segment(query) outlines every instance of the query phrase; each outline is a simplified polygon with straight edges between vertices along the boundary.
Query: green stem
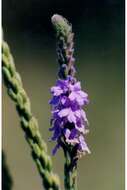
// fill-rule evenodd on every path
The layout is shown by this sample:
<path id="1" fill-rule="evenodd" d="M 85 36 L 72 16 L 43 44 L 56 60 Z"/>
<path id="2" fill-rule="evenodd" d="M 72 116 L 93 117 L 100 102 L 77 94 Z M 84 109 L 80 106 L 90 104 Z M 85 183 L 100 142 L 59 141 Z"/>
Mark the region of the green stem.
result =
<path id="1" fill-rule="evenodd" d="M 77 167 L 75 166 L 76 167 L 71 167 L 72 163 L 72 160 L 70 155 L 65 149 L 64 153 L 65 157 L 64 172 L 64 178 L 65 176 L 64 181 L 65 190 L 77 190 Z"/>
<path id="2" fill-rule="evenodd" d="M 52 163 L 51 158 L 48 154 L 47 151 L 47 147 L 40 134 L 40 133 L 37 120 L 33 115 L 31 111 L 31 108 L 30 101 L 23 87 L 23 86 L 20 75 L 19 74 L 16 70 L 13 58 L 8 45 L 5 41 L 3 41 L 2 46 L 2 70 L 3 76 L 8 93 L 11 98 L 15 103 L 16 105 L 17 111 L 19 115 L 22 128 L 24 131 L 26 139 L 31 149 L 31 153 L 34 161 L 43 180 L 43 184 L 46 190 L 60 190 L 60 188 L 59 179 L 57 175 L 53 173 L 52 168 Z"/>

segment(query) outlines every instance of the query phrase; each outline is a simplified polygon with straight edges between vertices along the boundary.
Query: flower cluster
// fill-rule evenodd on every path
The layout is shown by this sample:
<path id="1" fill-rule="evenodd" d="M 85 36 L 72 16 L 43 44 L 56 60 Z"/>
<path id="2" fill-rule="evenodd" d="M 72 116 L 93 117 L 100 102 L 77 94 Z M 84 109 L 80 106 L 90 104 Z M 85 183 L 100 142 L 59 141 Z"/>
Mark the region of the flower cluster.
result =
<path id="1" fill-rule="evenodd" d="M 76 148 L 77 153 L 81 154 L 86 152 L 90 154 L 90 151 L 85 141 L 85 135 L 88 131 L 87 127 L 86 129 L 88 123 L 85 112 L 82 108 L 83 106 L 88 104 L 89 102 L 88 98 L 88 94 L 81 90 L 81 86 L 79 81 L 77 81 L 74 77 L 67 75 L 69 76 L 65 79 L 59 79 L 57 80 L 56 85 L 51 88 L 51 93 L 53 96 L 50 102 L 52 110 L 52 115 L 51 122 L 52 128 L 50 128 L 50 131 L 53 131 L 53 135 L 51 139 L 52 140 L 58 142 L 53 151 L 53 155 L 61 145 L 61 140 L 66 144 Z"/>

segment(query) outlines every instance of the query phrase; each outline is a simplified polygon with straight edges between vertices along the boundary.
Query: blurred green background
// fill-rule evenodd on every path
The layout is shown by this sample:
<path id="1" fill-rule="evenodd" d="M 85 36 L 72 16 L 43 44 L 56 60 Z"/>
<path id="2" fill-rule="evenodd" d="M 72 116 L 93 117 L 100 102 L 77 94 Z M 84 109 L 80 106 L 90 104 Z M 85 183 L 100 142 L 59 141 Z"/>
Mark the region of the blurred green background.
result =
<path id="1" fill-rule="evenodd" d="M 49 89 L 54 84 L 57 77 L 58 65 L 56 60 L 55 43 L 55 37 L 53 29 L 51 25 L 50 18 L 54 13 L 62 14 L 72 23 L 75 34 L 75 50 L 77 73 L 77 78 L 82 81 L 82 88 L 86 90 L 89 94 L 90 102 L 86 109 L 87 115 L 90 125 L 90 132 L 87 136 L 87 141 L 92 153 L 84 157 L 79 161 L 78 174 L 78 190 L 124 190 L 124 1 L 116 0 L 106 0 L 100 1 L 95 0 L 85 1 L 81 0 L 75 1 L 59 0 L 24 0 L 20 1 L 12 0 L 3 0 L 3 22 L 4 36 L 10 46 L 15 59 L 16 66 L 23 79 L 24 86 L 31 100 L 33 113 L 38 119 L 40 126 L 40 130 L 44 139 L 48 144 L 50 154 L 54 144 L 48 141 L 51 134 L 48 130 L 49 126 L 50 112 L 50 108 L 48 104 L 50 97 Z M 5 87 L 3 85 L 3 126 L 2 130 L 3 138 L 3 149 L 6 155 L 6 159 L 13 181 L 13 190 L 29 190 L 42 189 L 42 183 L 35 166 L 30 155 L 30 150 L 24 138 L 24 134 L 19 125 L 19 119 L 16 112 L 14 104 L 7 95 Z M 63 186 L 63 166 L 64 160 L 62 151 L 59 151 L 55 157 L 53 157 L 54 171 L 60 175 Z"/>

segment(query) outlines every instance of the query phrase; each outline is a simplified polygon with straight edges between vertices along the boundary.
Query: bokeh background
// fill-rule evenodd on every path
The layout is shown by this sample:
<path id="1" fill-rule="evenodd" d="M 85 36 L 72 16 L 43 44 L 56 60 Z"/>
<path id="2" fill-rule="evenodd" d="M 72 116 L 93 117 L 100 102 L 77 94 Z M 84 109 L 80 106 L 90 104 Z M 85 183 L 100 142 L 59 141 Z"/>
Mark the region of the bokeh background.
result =
<path id="1" fill-rule="evenodd" d="M 50 97 L 49 89 L 54 84 L 57 77 L 58 65 L 56 60 L 55 43 L 55 35 L 50 20 L 51 16 L 55 13 L 63 15 L 72 23 L 75 34 L 75 51 L 77 71 L 77 76 L 82 82 L 82 88 L 89 92 L 90 103 L 86 110 L 90 124 L 90 132 L 87 137 L 87 141 L 91 150 L 92 154 L 84 157 L 79 161 L 78 174 L 78 186 L 79 190 L 124 190 L 124 1 L 120 0 L 81 0 L 71 1 L 65 0 L 24 0 L 20 1 L 14 0 L 3 0 L 3 22 L 4 36 L 10 46 L 15 59 L 16 66 L 22 77 L 25 88 L 31 100 L 33 113 L 38 119 L 40 126 L 40 130 L 44 139 L 48 143 L 49 155 L 54 144 L 48 141 L 51 134 L 48 130 L 49 126 L 50 112 L 50 108 L 48 104 Z M 24 138 L 24 134 L 19 125 L 19 119 L 16 112 L 14 104 L 8 96 L 3 86 L 3 126 L 2 130 L 3 138 L 3 149 L 5 153 L 7 162 L 13 181 L 13 190 L 27 190 L 42 189 L 42 183 L 35 166 L 30 155 L 30 150 Z M 59 173 L 63 186 L 63 166 L 64 160 L 62 151 L 59 151 L 57 155 L 53 157 L 54 171 Z"/>

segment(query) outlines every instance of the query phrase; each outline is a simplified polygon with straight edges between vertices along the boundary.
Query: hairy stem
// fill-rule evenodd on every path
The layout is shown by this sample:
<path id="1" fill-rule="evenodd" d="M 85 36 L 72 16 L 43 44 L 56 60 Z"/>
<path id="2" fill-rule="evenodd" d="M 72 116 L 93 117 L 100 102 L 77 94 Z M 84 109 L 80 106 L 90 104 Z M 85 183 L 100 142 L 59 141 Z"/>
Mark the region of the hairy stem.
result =
<path id="1" fill-rule="evenodd" d="M 2 70 L 3 76 L 5 83 L 6 88 L 9 95 L 16 105 L 17 111 L 19 115 L 22 128 L 24 130 L 25 136 L 26 139 L 31 149 L 32 156 L 34 161 L 43 180 L 43 184 L 46 190 L 60 190 L 60 188 L 59 179 L 57 175 L 53 173 L 52 168 L 52 162 L 50 157 L 47 152 L 47 148 L 46 144 L 41 137 L 39 130 L 38 125 L 37 119 L 32 115 L 30 101 L 23 87 L 23 86 L 20 75 L 19 74 L 16 70 L 12 55 L 9 48 L 8 44 L 4 41 L 3 40 L 2 47 Z"/>

